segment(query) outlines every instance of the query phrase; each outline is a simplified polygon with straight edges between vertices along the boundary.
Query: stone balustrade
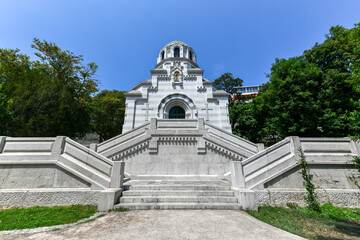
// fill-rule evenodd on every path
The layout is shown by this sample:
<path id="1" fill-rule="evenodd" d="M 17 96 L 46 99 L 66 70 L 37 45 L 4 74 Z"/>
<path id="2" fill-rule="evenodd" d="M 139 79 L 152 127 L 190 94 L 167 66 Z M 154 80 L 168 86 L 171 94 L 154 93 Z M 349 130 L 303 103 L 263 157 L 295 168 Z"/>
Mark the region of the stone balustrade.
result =
<path id="1" fill-rule="evenodd" d="M 97 153 L 66 137 L 59 136 L 55 138 L 24 138 L 0 137 L 0 180 L 2 183 L 0 187 L 0 196 L 4 195 L 3 200 L 8 202 L 0 201 L 0 205 L 15 206 L 21 206 L 21 202 L 14 202 L 5 196 L 10 194 L 19 195 L 24 204 L 30 201 L 27 199 L 40 194 L 43 196 L 60 196 L 64 198 L 55 200 L 50 197 L 44 197 L 42 202 L 38 199 L 38 205 L 79 204 L 86 203 L 97 204 L 100 210 L 107 210 L 112 208 L 115 203 L 116 196 L 120 195 L 124 176 L 124 162 L 114 162 L 107 158 Z M 89 199 L 85 200 L 78 193 L 83 192 Z"/>
<path id="2" fill-rule="evenodd" d="M 354 156 L 360 156 L 360 143 L 352 141 L 350 138 L 302 138 L 296 137 L 288 137 L 274 145 L 257 153 L 254 155 L 242 161 L 232 161 L 231 166 L 231 175 L 232 187 L 237 193 L 239 199 L 239 203 L 245 208 L 256 209 L 258 205 L 264 204 L 283 205 L 287 202 L 292 201 L 300 204 L 304 204 L 303 198 L 305 194 L 299 164 L 300 154 L 299 150 L 302 150 L 308 163 L 312 174 L 314 175 L 313 182 L 318 189 L 321 203 L 330 201 L 334 205 L 360 207 L 359 195 L 360 195 L 358 180 L 360 180 L 359 175 L 353 167 L 353 161 Z"/>

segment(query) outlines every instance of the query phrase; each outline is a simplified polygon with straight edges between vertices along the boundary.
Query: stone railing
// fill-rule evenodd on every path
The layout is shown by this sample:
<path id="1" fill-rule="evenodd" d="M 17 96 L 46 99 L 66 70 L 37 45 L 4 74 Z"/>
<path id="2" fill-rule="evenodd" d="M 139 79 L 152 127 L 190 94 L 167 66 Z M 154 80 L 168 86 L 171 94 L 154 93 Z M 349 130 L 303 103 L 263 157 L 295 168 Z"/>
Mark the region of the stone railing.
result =
<path id="1" fill-rule="evenodd" d="M 73 182 L 78 182 L 82 186 L 89 186 L 91 190 L 101 191 L 100 198 L 99 209 L 104 210 L 111 209 L 114 204 L 114 195 L 118 189 L 122 188 L 124 173 L 124 162 L 114 162 L 107 158 L 97 153 L 66 137 L 59 136 L 55 138 L 33 138 L 11 137 L 0 137 L 0 170 L 5 171 L 13 176 L 18 182 L 15 183 L 17 189 L 22 189 L 21 184 L 22 180 L 18 177 L 19 171 L 23 173 L 23 178 L 28 180 L 34 182 L 31 188 L 51 188 L 55 189 L 64 188 L 63 186 L 67 186 L 67 188 L 77 188 L 76 186 L 67 184 L 68 181 Z M 44 166 L 47 168 L 53 166 L 62 170 L 65 171 L 63 177 L 58 177 L 51 182 L 48 178 L 51 178 L 51 174 L 43 172 Z M 40 178 L 45 184 L 36 185 L 35 182 L 40 181 L 36 177 Z M 12 189 L 11 183 L 1 187 L 3 188 Z M 24 186 L 29 186 L 30 184 L 23 183 Z M 35 172 L 38 176 L 32 176 Z M 113 191 L 107 191 L 110 189 L 116 189 Z M 9 167 L 11 168 L 9 173 Z"/>
<path id="2" fill-rule="evenodd" d="M 345 165 L 350 164 L 354 156 L 360 156 L 360 144 L 352 141 L 348 138 L 310 138 L 288 137 L 280 142 L 242 161 L 234 161 L 231 163 L 233 188 L 262 189 L 264 189 L 266 183 L 298 166 L 299 158 L 299 154 L 298 150 L 301 149 L 304 153 L 308 164 L 335 165 Z"/>
<path id="3" fill-rule="evenodd" d="M 354 155 L 360 155 L 360 144 L 350 140 L 349 138 L 303 138 L 299 138 L 301 144 L 301 148 L 303 151 L 309 164 L 318 164 L 322 163 L 327 164 L 336 164 L 334 165 L 343 164 L 347 164 L 351 160 Z"/>
<path id="4" fill-rule="evenodd" d="M 119 135 L 100 144 L 92 144 L 90 148 L 106 157 L 115 161 L 148 147 L 149 153 L 157 153 L 158 141 L 184 141 L 197 142 L 198 153 L 205 153 L 207 148 L 214 150 L 232 159 L 238 160 L 247 158 L 255 154 L 263 149 L 263 144 L 256 144 L 236 136 L 214 126 L 209 124 L 205 124 L 203 119 L 186 119 L 182 120 L 168 119 L 157 119 L 153 118 L 148 122 L 123 134 Z"/>
<path id="5" fill-rule="evenodd" d="M 257 144 L 253 143 L 221 129 L 215 126 L 206 123 L 205 125 L 206 133 L 204 134 L 204 138 L 206 142 L 207 147 L 212 149 L 216 149 L 225 154 L 231 155 L 234 160 L 240 160 L 248 158 L 254 155 L 265 148 L 263 144 Z"/>
<path id="6" fill-rule="evenodd" d="M 60 136 L 55 138 L 34 138 L 0 137 L 0 165 L 24 165 L 33 166 L 47 164 L 54 164 L 70 172 L 84 181 L 91 183 L 91 187 L 95 189 L 118 188 L 122 187 L 120 175 L 123 163 L 115 163 L 107 158 L 83 146 L 67 137 Z"/>
<path id="7" fill-rule="evenodd" d="M 149 141 L 151 137 L 149 130 L 150 123 L 148 122 L 141 125 L 125 133 L 110 139 L 99 144 L 91 144 L 89 148 L 106 157 L 115 161 L 134 152 L 148 147 Z"/>
<path id="8" fill-rule="evenodd" d="M 74 141 L 69 138 L 64 138 L 65 142 L 63 152 L 60 156 L 58 165 L 62 164 L 71 171 L 75 171 L 79 172 L 75 175 L 82 175 L 90 181 L 98 185 L 103 188 L 118 188 L 122 187 L 121 171 L 123 171 L 124 163 L 118 162 L 114 162 L 96 152 L 89 149 Z"/>

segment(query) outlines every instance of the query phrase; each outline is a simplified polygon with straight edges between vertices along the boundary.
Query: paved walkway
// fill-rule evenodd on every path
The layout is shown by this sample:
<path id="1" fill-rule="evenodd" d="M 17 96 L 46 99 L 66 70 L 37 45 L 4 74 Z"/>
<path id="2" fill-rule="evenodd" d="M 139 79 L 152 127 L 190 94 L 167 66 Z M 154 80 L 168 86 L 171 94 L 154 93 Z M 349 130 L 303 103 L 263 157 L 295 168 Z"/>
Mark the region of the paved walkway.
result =
<path id="1" fill-rule="evenodd" d="M 160 239 L 184 239 L 188 240 L 193 239 L 222 239 L 226 240 L 237 239 L 274 239 L 278 240 L 285 239 L 303 239 L 297 236 L 271 226 L 256 219 L 241 211 L 227 210 L 150 210 L 146 211 L 131 211 L 120 213 L 113 212 L 94 221 L 61 230 L 27 235 L 9 235 L 0 237 L 7 240 L 18 239 L 34 239 L 39 240 L 44 239 L 86 239 L 103 240 L 120 239 L 124 240 L 129 239 L 143 240 Z"/>

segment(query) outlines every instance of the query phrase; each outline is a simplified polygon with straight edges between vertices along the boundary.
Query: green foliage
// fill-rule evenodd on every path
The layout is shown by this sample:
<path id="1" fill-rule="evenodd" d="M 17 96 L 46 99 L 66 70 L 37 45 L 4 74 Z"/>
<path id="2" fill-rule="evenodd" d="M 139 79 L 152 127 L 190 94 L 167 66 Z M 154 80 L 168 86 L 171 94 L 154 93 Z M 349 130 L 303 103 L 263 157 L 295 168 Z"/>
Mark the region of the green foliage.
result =
<path id="1" fill-rule="evenodd" d="M 54 43 L 34 39 L 34 43 L 32 47 L 39 51 L 35 53 L 40 59 L 39 61 L 30 61 L 29 56 L 20 53 L 18 49 L 14 50 L 0 49 L 0 76 L 4 101 L 10 103 L 9 108 L 12 118 L 7 120 L 8 124 L 5 131 L 8 135 L 15 136 L 52 136 L 63 135 L 71 137 L 82 136 L 90 130 L 91 95 L 97 91 L 97 82 L 93 77 L 96 71 L 97 67 L 94 63 L 83 65 L 81 56 L 77 56 L 68 51 L 63 51 Z"/>
<path id="2" fill-rule="evenodd" d="M 360 209 L 356 209 L 341 207 L 337 207 L 332 205 L 328 203 L 327 203 L 320 206 L 321 213 L 321 217 L 330 218 L 338 220 L 345 220 L 360 221 Z"/>
<path id="3" fill-rule="evenodd" d="M 356 156 L 355 156 L 353 160 L 354 165 L 355 169 L 359 171 L 360 174 L 360 157 Z"/>
<path id="4" fill-rule="evenodd" d="M 119 208 L 115 208 L 114 211 L 117 212 L 121 212 L 130 211 L 128 210 L 130 209 L 121 207 Z"/>
<path id="5" fill-rule="evenodd" d="M 8 125 L 11 120 L 12 116 L 10 109 L 11 103 L 12 102 L 10 98 L 9 101 L 2 92 L 2 85 L 0 81 L 0 136 L 2 136 L 7 135 Z"/>
<path id="6" fill-rule="evenodd" d="M 289 135 L 319 137 L 338 137 L 356 134 L 360 132 L 360 85 L 359 69 L 360 57 L 360 26 L 356 25 L 352 30 L 337 26 L 330 29 L 330 33 L 325 41 L 304 52 L 302 56 L 285 59 L 276 59 L 268 75 L 269 81 L 260 92 L 258 97 L 247 103 L 241 102 L 231 108 L 230 113 L 233 129 L 235 133 L 252 141 L 263 142 L 268 145 L 278 141 Z"/>
<path id="7" fill-rule="evenodd" d="M 353 239 L 360 238 L 360 209 L 355 209 L 336 207 L 329 204 L 320 205 L 320 213 L 312 211 L 309 207 L 304 208 L 300 207 L 289 208 L 265 206 L 260 206 L 258 211 L 248 211 L 249 214 L 269 224 L 282 229 L 306 238 L 313 239 Z"/>
<path id="8" fill-rule="evenodd" d="M 320 212 L 320 205 L 318 201 L 317 200 L 317 196 L 315 192 L 315 187 L 312 182 L 313 175 L 310 172 L 310 170 L 304 154 L 301 148 L 298 149 L 299 153 L 299 158 L 300 156 L 299 164 L 301 168 L 301 173 L 303 180 L 303 184 L 307 192 L 306 198 L 305 198 L 308 204 L 309 208 L 313 210 L 313 211 Z"/>
<path id="9" fill-rule="evenodd" d="M 293 209 L 297 209 L 301 207 L 297 204 L 292 202 L 289 202 L 286 204 L 288 208 Z"/>
<path id="10" fill-rule="evenodd" d="M 356 24 L 357 28 L 354 28 L 353 32 L 351 34 L 352 38 L 356 43 L 355 42 L 356 47 L 354 47 L 353 53 L 356 58 L 356 60 L 351 63 L 350 67 L 352 74 L 352 78 L 351 78 L 354 88 L 357 93 L 360 93 L 360 40 L 360 24 Z M 352 124 L 357 125 L 355 124 L 360 125 L 360 99 L 353 98 L 353 102 L 355 106 L 355 109 L 349 113 L 349 118 Z M 360 138 L 360 131 L 357 131 L 352 134 L 354 137 L 353 141 L 359 140 Z"/>
<path id="11" fill-rule="evenodd" d="M 232 73 L 223 73 L 219 78 L 215 79 L 214 83 L 225 91 L 231 94 L 235 94 L 236 92 L 236 91 L 235 87 L 239 87 L 242 86 L 243 80 L 239 78 L 234 78 Z"/>
<path id="12" fill-rule="evenodd" d="M 46 226 L 51 226 L 70 223 L 75 222 L 81 219 L 89 217 L 96 213 L 97 209 L 95 206 L 87 205 L 75 205 L 71 206 L 42 207 L 21 208 L 17 208 L 2 210 L 0 210 L 0 231 L 5 230 L 21 229 L 41 227 Z"/>
<path id="13" fill-rule="evenodd" d="M 125 98 L 124 93 L 116 90 L 111 91 L 107 90 L 103 90 L 103 91 L 96 95 L 93 99 L 92 124 L 92 129 L 100 135 L 100 142 L 107 140 L 113 137 L 122 133 L 122 127 L 124 122 L 125 108 Z"/>

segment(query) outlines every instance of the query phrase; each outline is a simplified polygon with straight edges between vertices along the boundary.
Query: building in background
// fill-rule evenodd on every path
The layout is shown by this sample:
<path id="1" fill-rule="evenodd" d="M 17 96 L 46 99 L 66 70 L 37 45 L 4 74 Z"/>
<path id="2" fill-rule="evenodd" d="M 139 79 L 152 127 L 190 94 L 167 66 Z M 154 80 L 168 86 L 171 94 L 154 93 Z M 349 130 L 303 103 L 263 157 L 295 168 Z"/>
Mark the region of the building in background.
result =
<path id="1" fill-rule="evenodd" d="M 254 85 L 252 86 L 248 86 L 236 87 L 237 93 L 237 95 L 235 95 L 232 97 L 233 101 L 242 99 L 246 101 L 250 100 L 258 96 L 260 89 L 262 89 L 262 85 Z"/>

